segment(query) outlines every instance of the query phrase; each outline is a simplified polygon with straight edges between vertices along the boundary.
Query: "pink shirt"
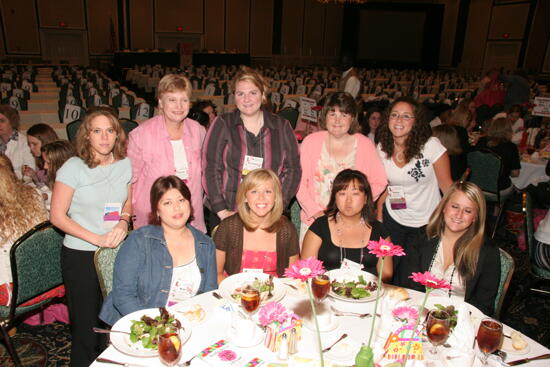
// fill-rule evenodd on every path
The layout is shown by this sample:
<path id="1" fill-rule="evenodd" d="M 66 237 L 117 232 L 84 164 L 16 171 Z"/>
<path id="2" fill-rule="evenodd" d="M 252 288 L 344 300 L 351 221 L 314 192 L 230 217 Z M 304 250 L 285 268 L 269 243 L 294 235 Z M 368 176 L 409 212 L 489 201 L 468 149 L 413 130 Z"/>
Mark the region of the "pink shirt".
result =
<path id="1" fill-rule="evenodd" d="M 241 268 L 239 272 L 243 272 L 243 269 L 261 269 L 263 273 L 269 274 L 278 277 L 277 270 L 277 253 L 274 251 L 261 251 L 243 250 L 241 262 Z"/>
<path id="2" fill-rule="evenodd" d="M 166 129 L 163 115 L 158 115 L 143 122 L 129 134 L 128 155 L 132 163 L 133 176 L 132 181 L 132 197 L 133 213 L 135 216 L 134 229 L 148 224 L 148 218 L 150 211 L 150 189 L 155 180 L 160 176 L 175 175 L 174 155 L 169 135 Z M 191 224 L 198 229 L 204 232 L 206 231 L 203 212 L 203 199 L 201 159 L 201 151 L 206 132 L 203 126 L 191 119 L 187 118 L 184 120 L 182 138 L 189 168 L 188 172 L 189 176 L 187 182 L 191 195 L 191 201 L 194 219 Z"/>
<path id="3" fill-rule="evenodd" d="M 315 177 L 317 173 L 318 163 L 321 156 L 321 150 L 328 134 L 326 130 L 308 135 L 303 141 L 300 147 L 300 158 L 302 170 L 301 180 L 297 196 L 301 209 L 301 221 L 309 226 L 314 220 L 313 216 L 318 212 L 327 209 L 318 202 L 318 196 L 316 192 Z M 372 141 L 368 138 L 358 133 L 354 135 L 357 142 L 357 149 L 354 169 L 358 170 L 365 174 L 371 187 L 374 201 L 385 190 L 387 183 L 387 178 L 383 164 Z"/>

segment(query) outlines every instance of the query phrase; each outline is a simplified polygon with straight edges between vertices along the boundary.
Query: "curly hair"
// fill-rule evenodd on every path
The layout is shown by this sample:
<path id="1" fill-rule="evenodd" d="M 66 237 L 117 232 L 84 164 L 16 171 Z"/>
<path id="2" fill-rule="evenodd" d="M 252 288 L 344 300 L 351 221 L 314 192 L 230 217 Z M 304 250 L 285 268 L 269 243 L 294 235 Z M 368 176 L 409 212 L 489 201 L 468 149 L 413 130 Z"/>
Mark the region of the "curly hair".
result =
<path id="1" fill-rule="evenodd" d="M 30 186 L 23 184 L 16 176 L 10 161 L 8 157 L 0 153 L 0 211 L 3 215 L 3 219 L 0 222 L 0 247 L 3 247 L 14 242 L 34 226 L 48 219 L 48 214 L 42 199 L 36 190 Z"/>
<path id="2" fill-rule="evenodd" d="M 348 133 L 353 134 L 360 130 L 360 126 L 357 117 L 358 114 L 357 109 L 357 105 L 350 93 L 344 92 L 334 92 L 327 96 L 322 112 L 321 112 L 319 124 L 320 128 L 326 130 L 326 118 L 327 114 L 331 111 L 335 111 L 335 108 L 338 107 L 341 113 L 345 113 L 352 116 L 352 121 Z"/>
<path id="3" fill-rule="evenodd" d="M 405 142 L 404 158 L 407 163 L 414 158 L 419 158 L 425 144 L 432 135 L 431 129 L 428 121 L 425 107 L 412 98 L 404 96 L 397 99 L 392 103 L 388 107 L 384 113 L 382 121 L 377 130 L 377 139 L 381 146 L 382 150 L 390 160 L 394 152 L 394 139 L 389 127 L 389 116 L 395 106 L 399 103 L 406 103 L 412 108 L 414 115 L 415 121 L 409 134 Z"/>
<path id="4" fill-rule="evenodd" d="M 112 152 L 115 160 L 125 159 L 127 146 L 126 141 L 126 135 L 117 117 L 107 108 L 98 107 L 85 115 L 82 123 L 79 128 L 76 137 L 76 148 L 77 156 L 82 159 L 89 168 L 94 168 L 98 166 L 99 162 L 95 158 L 89 141 L 89 137 L 91 132 L 91 123 L 93 119 L 99 116 L 105 116 L 110 120 L 111 126 L 115 131 L 117 136 L 115 144 Z"/>

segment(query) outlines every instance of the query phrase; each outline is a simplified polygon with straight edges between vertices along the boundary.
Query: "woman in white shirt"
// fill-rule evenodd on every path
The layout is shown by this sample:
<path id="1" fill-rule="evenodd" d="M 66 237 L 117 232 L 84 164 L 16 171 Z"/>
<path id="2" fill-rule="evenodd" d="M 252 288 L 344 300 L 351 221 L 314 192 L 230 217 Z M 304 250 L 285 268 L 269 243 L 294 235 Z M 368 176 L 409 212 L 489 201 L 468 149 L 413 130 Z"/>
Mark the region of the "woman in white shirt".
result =
<path id="1" fill-rule="evenodd" d="M 387 190 L 378 201 L 378 210 L 377 219 L 383 222 L 391 235 L 393 242 L 402 246 L 407 254 L 408 245 L 417 235 L 427 223 L 430 215 L 440 201 L 440 190 L 445 192 L 452 182 L 450 171 L 449 157 L 446 150 L 437 138 L 431 136 L 431 129 L 427 121 L 424 108 L 415 100 L 409 97 L 403 97 L 396 100 L 388 107 L 382 123 L 378 129 L 377 136 L 379 140 L 377 149 L 385 169 L 389 184 Z M 400 271 L 399 259 L 394 259 L 394 283 L 406 282 L 409 275 Z"/>
<path id="2" fill-rule="evenodd" d="M 14 171 L 18 178 L 22 179 L 22 167 L 27 166 L 35 170 L 36 168 L 35 160 L 27 143 L 27 136 L 23 133 L 18 131 L 20 119 L 19 114 L 17 110 L 8 105 L 0 105 L 0 153 L 4 154 L 10 159 L 14 169 Z"/>

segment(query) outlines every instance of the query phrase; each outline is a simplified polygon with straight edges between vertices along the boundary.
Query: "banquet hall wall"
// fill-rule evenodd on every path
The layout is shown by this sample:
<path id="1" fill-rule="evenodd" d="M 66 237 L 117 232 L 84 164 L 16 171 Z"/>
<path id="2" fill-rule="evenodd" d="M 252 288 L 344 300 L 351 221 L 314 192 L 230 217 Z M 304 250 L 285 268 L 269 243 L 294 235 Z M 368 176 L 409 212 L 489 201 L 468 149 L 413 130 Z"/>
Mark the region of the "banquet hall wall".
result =
<path id="1" fill-rule="evenodd" d="M 179 40 L 191 41 L 198 48 L 213 50 L 236 50 L 243 53 L 250 53 L 253 61 L 277 65 L 335 64 L 341 51 L 344 10 L 341 6 L 321 4 L 314 0 L 94 0 L 2 0 L 0 10 L 2 17 L 0 44 L 0 59 L 15 58 L 31 60 L 50 60 L 55 63 L 63 59 L 73 63 L 98 65 L 98 60 L 108 63 L 112 56 L 111 38 L 115 40 L 115 49 L 130 48 L 135 49 L 174 48 Z M 542 0 L 400 0 L 385 2 L 415 4 L 439 4 L 444 6 L 438 67 L 456 66 L 463 69 L 480 70 L 496 65 L 511 68 L 522 65 L 539 71 L 550 68 L 549 29 L 544 23 L 544 14 L 550 12 L 550 2 Z"/>

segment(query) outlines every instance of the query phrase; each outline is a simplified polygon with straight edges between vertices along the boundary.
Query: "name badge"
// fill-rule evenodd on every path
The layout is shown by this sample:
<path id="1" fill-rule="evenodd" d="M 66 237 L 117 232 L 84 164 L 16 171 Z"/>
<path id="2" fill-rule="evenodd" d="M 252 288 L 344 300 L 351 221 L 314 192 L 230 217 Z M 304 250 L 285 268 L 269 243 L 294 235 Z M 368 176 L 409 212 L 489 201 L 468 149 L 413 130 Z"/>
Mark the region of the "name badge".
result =
<path id="1" fill-rule="evenodd" d="M 242 176 L 246 176 L 251 170 L 262 168 L 263 162 L 263 158 L 254 156 L 246 155 L 244 161 L 242 172 Z"/>
<path id="2" fill-rule="evenodd" d="M 341 262 L 341 269 L 349 270 L 360 271 L 363 269 L 363 265 L 353 261 L 346 258 L 344 258 Z"/>
<path id="3" fill-rule="evenodd" d="M 244 273 L 263 273 L 263 269 L 251 268 L 243 268 L 242 271 Z"/>
<path id="4" fill-rule="evenodd" d="M 122 208 L 122 203 L 105 203 L 103 213 L 103 227 L 108 228 L 112 228 L 120 221 Z"/>
<path id="5" fill-rule="evenodd" d="M 389 187 L 388 185 L 388 192 L 390 204 L 391 208 L 394 210 L 406 209 L 407 207 L 406 203 L 404 190 L 403 186 L 394 185 L 390 185 Z"/>

